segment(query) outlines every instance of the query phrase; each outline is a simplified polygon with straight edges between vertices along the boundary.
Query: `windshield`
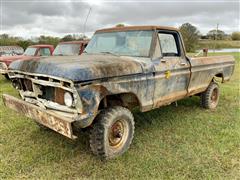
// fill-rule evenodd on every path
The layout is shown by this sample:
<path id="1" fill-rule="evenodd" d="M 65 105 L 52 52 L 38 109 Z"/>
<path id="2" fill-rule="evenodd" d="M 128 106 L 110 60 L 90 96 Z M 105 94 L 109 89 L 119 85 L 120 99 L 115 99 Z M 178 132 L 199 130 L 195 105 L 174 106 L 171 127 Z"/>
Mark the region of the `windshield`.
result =
<path id="1" fill-rule="evenodd" d="M 112 53 L 117 55 L 136 56 L 146 57 L 149 56 L 149 52 L 152 38 L 152 31 L 126 31 L 124 32 L 118 32 L 100 33 L 96 33 L 92 38 L 85 50 L 86 53 Z"/>
<path id="2" fill-rule="evenodd" d="M 75 55 L 79 55 L 80 49 L 80 44 L 58 44 L 53 53 L 54 56 L 59 56 L 59 55 L 63 56 L 64 54 L 64 56 Z"/>
<path id="3" fill-rule="evenodd" d="M 36 52 L 37 48 L 30 47 L 26 49 L 24 53 L 24 55 L 30 56 L 34 56 Z"/>

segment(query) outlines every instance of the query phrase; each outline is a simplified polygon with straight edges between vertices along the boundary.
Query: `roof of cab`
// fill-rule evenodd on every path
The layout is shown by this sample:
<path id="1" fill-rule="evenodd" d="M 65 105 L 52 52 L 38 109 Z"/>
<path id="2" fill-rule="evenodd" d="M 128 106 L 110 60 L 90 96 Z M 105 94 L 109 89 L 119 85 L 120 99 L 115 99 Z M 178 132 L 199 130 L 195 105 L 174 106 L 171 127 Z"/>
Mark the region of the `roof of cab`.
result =
<path id="1" fill-rule="evenodd" d="M 39 44 L 35 45 L 28 46 L 30 47 L 38 47 L 36 48 L 41 47 L 53 47 L 53 45 L 47 44 Z"/>
<path id="2" fill-rule="evenodd" d="M 107 28 L 101 29 L 96 31 L 96 33 L 103 32 L 110 32 L 125 31 L 141 30 L 165 30 L 180 31 L 177 28 L 165 26 L 157 26 L 151 25 L 153 26 L 125 26 L 117 27 Z"/>

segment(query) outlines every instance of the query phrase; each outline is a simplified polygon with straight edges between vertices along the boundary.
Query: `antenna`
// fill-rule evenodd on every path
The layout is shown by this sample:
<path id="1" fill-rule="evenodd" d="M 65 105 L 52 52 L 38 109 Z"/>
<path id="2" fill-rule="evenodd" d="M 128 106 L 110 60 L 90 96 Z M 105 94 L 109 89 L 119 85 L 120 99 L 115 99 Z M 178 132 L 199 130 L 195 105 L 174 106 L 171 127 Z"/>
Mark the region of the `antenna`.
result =
<path id="1" fill-rule="evenodd" d="M 83 30 L 83 36 L 85 36 L 86 24 L 91 11 L 92 7 L 90 7 L 86 18 L 84 23 Z"/>

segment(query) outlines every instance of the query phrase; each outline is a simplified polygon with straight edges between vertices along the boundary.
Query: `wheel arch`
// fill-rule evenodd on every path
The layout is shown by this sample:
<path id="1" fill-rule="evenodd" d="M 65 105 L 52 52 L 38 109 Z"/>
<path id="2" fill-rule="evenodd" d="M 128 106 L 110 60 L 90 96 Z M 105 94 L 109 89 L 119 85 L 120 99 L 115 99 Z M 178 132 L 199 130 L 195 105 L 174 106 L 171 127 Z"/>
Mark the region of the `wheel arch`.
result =
<path id="1" fill-rule="evenodd" d="M 217 76 L 217 78 L 221 78 L 221 82 L 223 83 L 225 79 L 224 78 L 224 74 L 222 72 L 220 73 L 215 74 L 212 80 L 213 82 L 215 77 L 216 78 Z"/>
<path id="2" fill-rule="evenodd" d="M 99 104 L 98 110 L 99 109 L 101 109 L 106 108 L 110 106 L 116 106 L 116 105 L 125 107 L 129 109 L 131 109 L 138 106 L 141 107 L 141 103 L 137 95 L 132 92 L 119 92 L 121 93 L 109 94 L 105 95 L 101 100 Z"/>
<path id="3" fill-rule="evenodd" d="M 120 92 L 120 91 L 116 93 L 111 92 L 111 90 L 104 86 L 99 84 L 100 85 L 89 85 L 79 90 L 79 94 L 81 98 L 83 105 L 83 111 L 86 115 L 87 113 L 87 118 L 83 120 L 79 121 L 78 120 L 77 126 L 83 128 L 90 126 L 93 122 L 95 118 L 101 110 L 113 106 L 120 106 L 125 107 L 129 109 L 131 109 L 137 106 L 141 107 L 141 103 L 139 99 L 135 93 L 131 92 Z"/>

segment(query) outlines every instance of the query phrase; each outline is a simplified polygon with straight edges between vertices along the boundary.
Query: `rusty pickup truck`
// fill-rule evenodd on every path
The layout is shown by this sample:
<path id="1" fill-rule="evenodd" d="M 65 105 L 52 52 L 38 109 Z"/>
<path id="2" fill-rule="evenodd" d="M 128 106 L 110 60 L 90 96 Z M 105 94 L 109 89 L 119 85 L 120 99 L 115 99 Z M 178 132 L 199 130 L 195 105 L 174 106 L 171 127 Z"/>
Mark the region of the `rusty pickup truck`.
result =
<path id="1" fill-rule="evenodd" d="M 235 62 L 233 56 L 222 56 L 190 58 L 186 56 L 184 45 L 179 31 L 175 28 L 158 26 L 129 26 L 104 29 L 96 31 L 85 50 L 81 56 L 57 56 L 53 62 L 46 59 L 38 61 L 17 61 L 11 64 L 9 75 L 15 88 L 19 91 L 22 100 L 8 95 L 3 95 L 3 100 L 6 106 L 24 114 L 33 119 L 42 127 L 49 128 L 71 139 L 77 138 L 76 131 L 82 128 L 89 129 L 90 133 L 89 141 L 91 150 L 94 154 L 104 158 L 113 158 L 125 152 L 129 147 L 132 141 L 134 133 L 134 118 L 130 110 L 135 107 L 139 107 L 142 112 L 163 106 L 184 98 L 195 95 L 199 95 L 202 108 L 215 109 L 219 100 L 219 87 L 214 78 L 220 78 L 222 83 L 228 81 L 233 73 Z"/>

